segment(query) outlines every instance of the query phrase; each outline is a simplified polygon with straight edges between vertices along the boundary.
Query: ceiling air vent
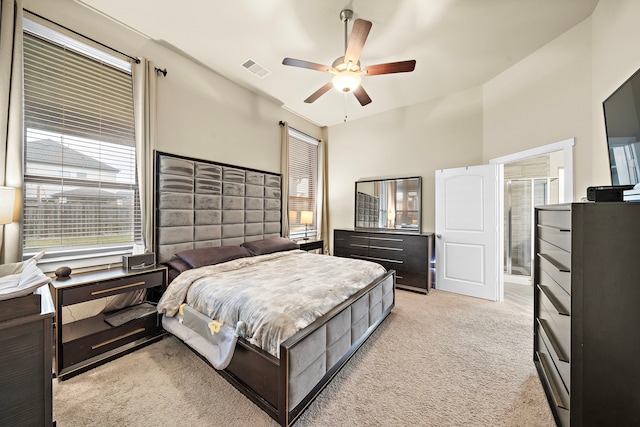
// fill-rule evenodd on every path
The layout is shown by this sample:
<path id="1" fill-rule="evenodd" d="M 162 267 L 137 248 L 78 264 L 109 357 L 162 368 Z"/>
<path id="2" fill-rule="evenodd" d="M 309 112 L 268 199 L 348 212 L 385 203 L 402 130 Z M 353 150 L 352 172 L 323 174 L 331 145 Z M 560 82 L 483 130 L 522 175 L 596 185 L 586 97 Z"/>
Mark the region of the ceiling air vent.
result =
<path id="1" fill-rule="evenodd" d="M 271 74 L 271 71 L 262 66 L 251 59 L 248 59 L 241 65 L 246 69 L 261 79 Z"/>

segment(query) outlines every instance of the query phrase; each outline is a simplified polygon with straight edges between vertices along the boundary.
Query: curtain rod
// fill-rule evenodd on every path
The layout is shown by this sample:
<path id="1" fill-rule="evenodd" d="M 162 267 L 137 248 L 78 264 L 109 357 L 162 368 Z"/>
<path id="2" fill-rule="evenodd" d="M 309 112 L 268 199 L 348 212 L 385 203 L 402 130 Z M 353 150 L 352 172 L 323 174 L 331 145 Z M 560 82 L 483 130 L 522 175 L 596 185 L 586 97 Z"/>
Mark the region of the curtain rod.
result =
<path id="1" fill-rule="evenodd" d="M 110 50 L 126 57 L 132 60 L 137 64 L 140 64 L 140 59 L 137 58 L 124 53 L 120 51 L 93 39 L 78 32 L 60 24 L 40 15 L 33 12 L 27 9 L 23 9 L 30 14 L 50 23 L 58 26 L 72 33 L 99 45 Z M 166 70 L 164 70 L 164 75 L 166 75 Z"/>

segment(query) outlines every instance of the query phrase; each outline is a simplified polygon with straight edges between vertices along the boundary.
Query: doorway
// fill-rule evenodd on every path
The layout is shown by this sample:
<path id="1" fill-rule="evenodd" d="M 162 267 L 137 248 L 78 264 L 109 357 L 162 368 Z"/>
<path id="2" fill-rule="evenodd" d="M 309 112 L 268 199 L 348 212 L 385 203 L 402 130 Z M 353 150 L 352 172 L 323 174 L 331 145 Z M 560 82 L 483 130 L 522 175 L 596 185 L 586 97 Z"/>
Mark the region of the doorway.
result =
<path id="1" fill-rule="evenodd" d="M 503 201 L 504 223 L 502 239 L 504 243 L 504 285 L 505 294 L 517 290 L 518 294 L 533 295 L 532 285 L 534 249 L 533 244 L 533 220 L 534 206 L 569 202 L 573 200 L 573 148 L 574 138 L 491 160 L 491 164 L 504 164 L 504 194 Z M 518 289 L 513 286 L 527 285 L 530 287 Z"/>

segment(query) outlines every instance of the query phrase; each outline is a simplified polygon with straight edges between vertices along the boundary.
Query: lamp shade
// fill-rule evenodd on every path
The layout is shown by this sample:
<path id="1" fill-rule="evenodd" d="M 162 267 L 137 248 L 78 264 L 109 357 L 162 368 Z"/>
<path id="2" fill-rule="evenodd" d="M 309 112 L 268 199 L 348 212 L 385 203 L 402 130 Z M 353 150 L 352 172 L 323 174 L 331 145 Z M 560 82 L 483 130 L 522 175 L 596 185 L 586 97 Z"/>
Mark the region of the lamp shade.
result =
<path id="1" fill-rule="evenodd" d="M 300 224 L 312 224 L 313 222 L 313 212 L 311 211 L 301 211 L 300 220 Z"/>
<path id="2" fill-rule="evenodd" d="M 13 222 L 14 213 L 15 193 L 16 189 L 11 187 L 0 187 L 0 224 L 8 224 Z"/>
<path id="3" fill-rule="evenodd" d="M 340 72 L 333 77 L 332 82 L 335 89 L 341 92 L 350 92 L 358 88 L 359 84 L 360 86 L 361 79 L 360 75 L 354 72 L 349 70 L 344 71 Z"/>

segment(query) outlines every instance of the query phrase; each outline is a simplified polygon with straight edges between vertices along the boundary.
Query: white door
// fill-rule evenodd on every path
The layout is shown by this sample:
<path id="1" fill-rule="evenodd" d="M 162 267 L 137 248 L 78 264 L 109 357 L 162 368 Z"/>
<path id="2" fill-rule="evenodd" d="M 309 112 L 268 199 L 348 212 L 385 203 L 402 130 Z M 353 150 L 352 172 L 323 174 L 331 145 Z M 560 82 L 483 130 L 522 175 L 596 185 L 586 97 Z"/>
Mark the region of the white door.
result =
<path id="1" fill-rule="evenodd" d="M 502 276 L 503 266 L 501 230 L 503 226 L 501 196 L 502 198 L 502 165 L 482 165 L 435 171 L 436 231 L 436 287 L 439 289 L 494 301 L 500 301 L 503 297 L 503 281 Z"/>

